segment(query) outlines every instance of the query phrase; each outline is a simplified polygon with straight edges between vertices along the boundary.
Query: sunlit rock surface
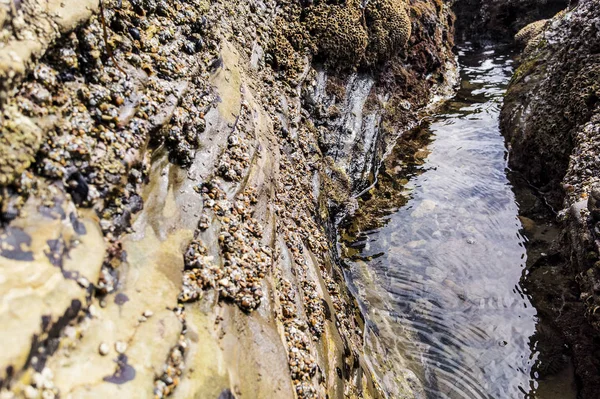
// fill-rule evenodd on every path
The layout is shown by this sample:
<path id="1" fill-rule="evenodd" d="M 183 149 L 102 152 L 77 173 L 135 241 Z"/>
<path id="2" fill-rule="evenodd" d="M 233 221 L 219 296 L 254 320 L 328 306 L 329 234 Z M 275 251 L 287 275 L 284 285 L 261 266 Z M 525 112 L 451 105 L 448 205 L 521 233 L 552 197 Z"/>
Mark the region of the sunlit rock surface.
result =
<path id="1" fill-rule="evenodd" d="M 333 216 L 352 204 L 351 194 L 370 183 L 374 167 L 397 135 L 418 119 L 418 112 L 453 85 L 453 17 L 447 5 L 431 0 L 386 2 L 402 29 L 392 44 L 377 42 L 376 29 L 390 27 L 375 17 L 360 29 L 367 31 L 370 61 L 343 64 L 328 56 L 317 34 L 300 21 L 302 7 L 296 3 L 255 1 L 227 2 L 108 1 L 96 2 L 0 1 L 1 132 L 0 137 L 0 313 L 2 342 L 10 347 L 0 355 L 2 397 L 254 397 L 411 397 L 417 387 L 402 374 L 363 358 L 363 319 L 335 260 Z"/>

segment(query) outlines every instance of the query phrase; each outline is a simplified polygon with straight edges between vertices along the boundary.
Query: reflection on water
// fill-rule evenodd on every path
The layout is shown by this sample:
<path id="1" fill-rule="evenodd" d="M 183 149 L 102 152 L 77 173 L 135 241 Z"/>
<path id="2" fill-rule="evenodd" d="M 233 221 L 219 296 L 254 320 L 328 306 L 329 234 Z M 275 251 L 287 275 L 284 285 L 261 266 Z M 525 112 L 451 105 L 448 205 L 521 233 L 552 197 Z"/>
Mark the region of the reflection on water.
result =
<path id="1" fill-rule="evenodd" d="M 348 276 L 374 332 L 384 341 L 389 361 L 403 357 L 425 387 L 428 398 L 526 398 L 537 386 L 532 369 L 538 356 L 530 341 L 536 330 L 536 312 L 519 284 L 526 261 L 526 248 L 514 194 L 506 174 L 506 149 L 497 123 L 504 91 L 512 73 L 511 57 L 496 50 L 478 51 L 463 48 L 459 55 L 462 68 L 460 91 L 434 117 L 401 139 L 393 152 L 383 165 L 378 184 L 360 199 L 360 209 L 342 228 L 341 242 L 348 269 Z"/>

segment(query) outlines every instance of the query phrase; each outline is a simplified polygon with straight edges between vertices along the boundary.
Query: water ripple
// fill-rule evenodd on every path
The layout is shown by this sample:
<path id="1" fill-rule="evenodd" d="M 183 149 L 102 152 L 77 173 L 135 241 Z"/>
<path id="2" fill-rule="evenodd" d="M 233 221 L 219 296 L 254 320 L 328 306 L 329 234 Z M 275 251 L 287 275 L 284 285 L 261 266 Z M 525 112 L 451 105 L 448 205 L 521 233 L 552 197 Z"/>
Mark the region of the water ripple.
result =
<path id="1" fill-rule="evenodd" d="M 533 356 L 528 340 L 535 330 L 536 312 L 519 286 L 526 255 L 515 199 L 506 175 L 506 150 L 498 126 L 498 116 L 504 91 L 512 72 L 510 56 L 490 51 L 479 53 L 464 48 L 461 52 L 462 76 L 461 90 L 428 125 L 433 139 L 428 148 L 431 152 L 407 186 L 410 190 L 408 203 L 382 220 L 381 226 L 364 233 L 351 246 L 360 252 L 361 264 L 350 262 L 350 278 L 360 287 L 368 284 L 363 277 L 366 270 L 374 276 L 375 286 L 357 293 L 364 302 L 367 316 L 377 314 L 371 325 L 376 326 L 407 360 L 423 384 L 428 398 L 469 399 L 524 398 L 532 385 L 530 374 Z"/>

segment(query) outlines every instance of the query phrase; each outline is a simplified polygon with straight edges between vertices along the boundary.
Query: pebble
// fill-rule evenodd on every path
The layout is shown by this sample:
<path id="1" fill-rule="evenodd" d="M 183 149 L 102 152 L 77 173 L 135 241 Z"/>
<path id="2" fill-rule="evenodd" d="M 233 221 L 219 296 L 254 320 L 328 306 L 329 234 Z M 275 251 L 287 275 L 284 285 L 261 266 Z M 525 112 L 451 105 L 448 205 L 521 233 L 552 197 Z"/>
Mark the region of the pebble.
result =
<path id="1" fill-rule="evenodd" d="M 77 281 L 77 282 L 80 286 L 84 288 L 88 288 L 90 284 L 90 282 L 84 277 L 80 277 Z"/>
<path id="2" fill-rule="evenodd" d="M 99 311 L 96 305 L 91 304 L 93 305 L 90 305 L 88 309 L 89 313 L 92 318 L 98 318 L 99 316 Z"/>
<path id="3" fill-rule="evenodd" d="M 24 390 L 24 392 L 23 392 L 26 399 L 34 399 L 38 398 L 38 390 L 32 386 L 28 385 Z"/>
<path id="4" fill-rule="evenodd" d="M 110 349 L 108 344 L 107 344 L 103 342 L 99 346 L 99 353 L 103 356 L 104 356 L 108 354 Z"/>
<path id="5" fill-rule="evenodd" d="M 145 310 L 143 314 L 144 317 L 149 318 L 152 316 L 153 316 L 153 312 L 150 310 Z"/>
<path id="6" fill-rule="evenodd" d="M 125 342 L 121 341 L 117 341 L 115 344 L 115 349 L 117 353 L 122 354 L 127 350 L 127 345 Z"/>

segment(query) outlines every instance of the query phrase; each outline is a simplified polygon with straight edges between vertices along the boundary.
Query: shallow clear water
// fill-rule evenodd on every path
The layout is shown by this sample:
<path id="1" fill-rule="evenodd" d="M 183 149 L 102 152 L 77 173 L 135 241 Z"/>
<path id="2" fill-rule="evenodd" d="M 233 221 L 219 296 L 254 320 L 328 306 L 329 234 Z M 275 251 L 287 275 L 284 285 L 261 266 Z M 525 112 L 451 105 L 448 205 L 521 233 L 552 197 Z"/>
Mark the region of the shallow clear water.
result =
<path id="1" fill-rule="evenodd" d="M 536 328 L 536 312 L 519 284 L 526 262 L 525 238 L 521 234 L 518 206 L 506 173 L 506 150 L 504 140 L 499 131 L 498 120 L 503 94 L 512 73 L 511 55 L 496 50 L 478 51 L 463 48 L 458 56 L 461 66 L 461 87 L 457 95 L 432 118 L 421 126 L 415 142 L 424 146 L 410 157 L 409 163 L 395 151 L 390 156 L 398 159 L 387 160 L 379 183 L 361 199 L 359 213 L 342 228 L 349 277 L 373 330 L 384 339 L 390 352 L 400 353 L 425 387 L 427 398 L 525 398 L 537 384 L 530 376 L 536 357 L 530 339 Z M 370 214 L 377 220 L 366 222 L 357 220 Z"/>

